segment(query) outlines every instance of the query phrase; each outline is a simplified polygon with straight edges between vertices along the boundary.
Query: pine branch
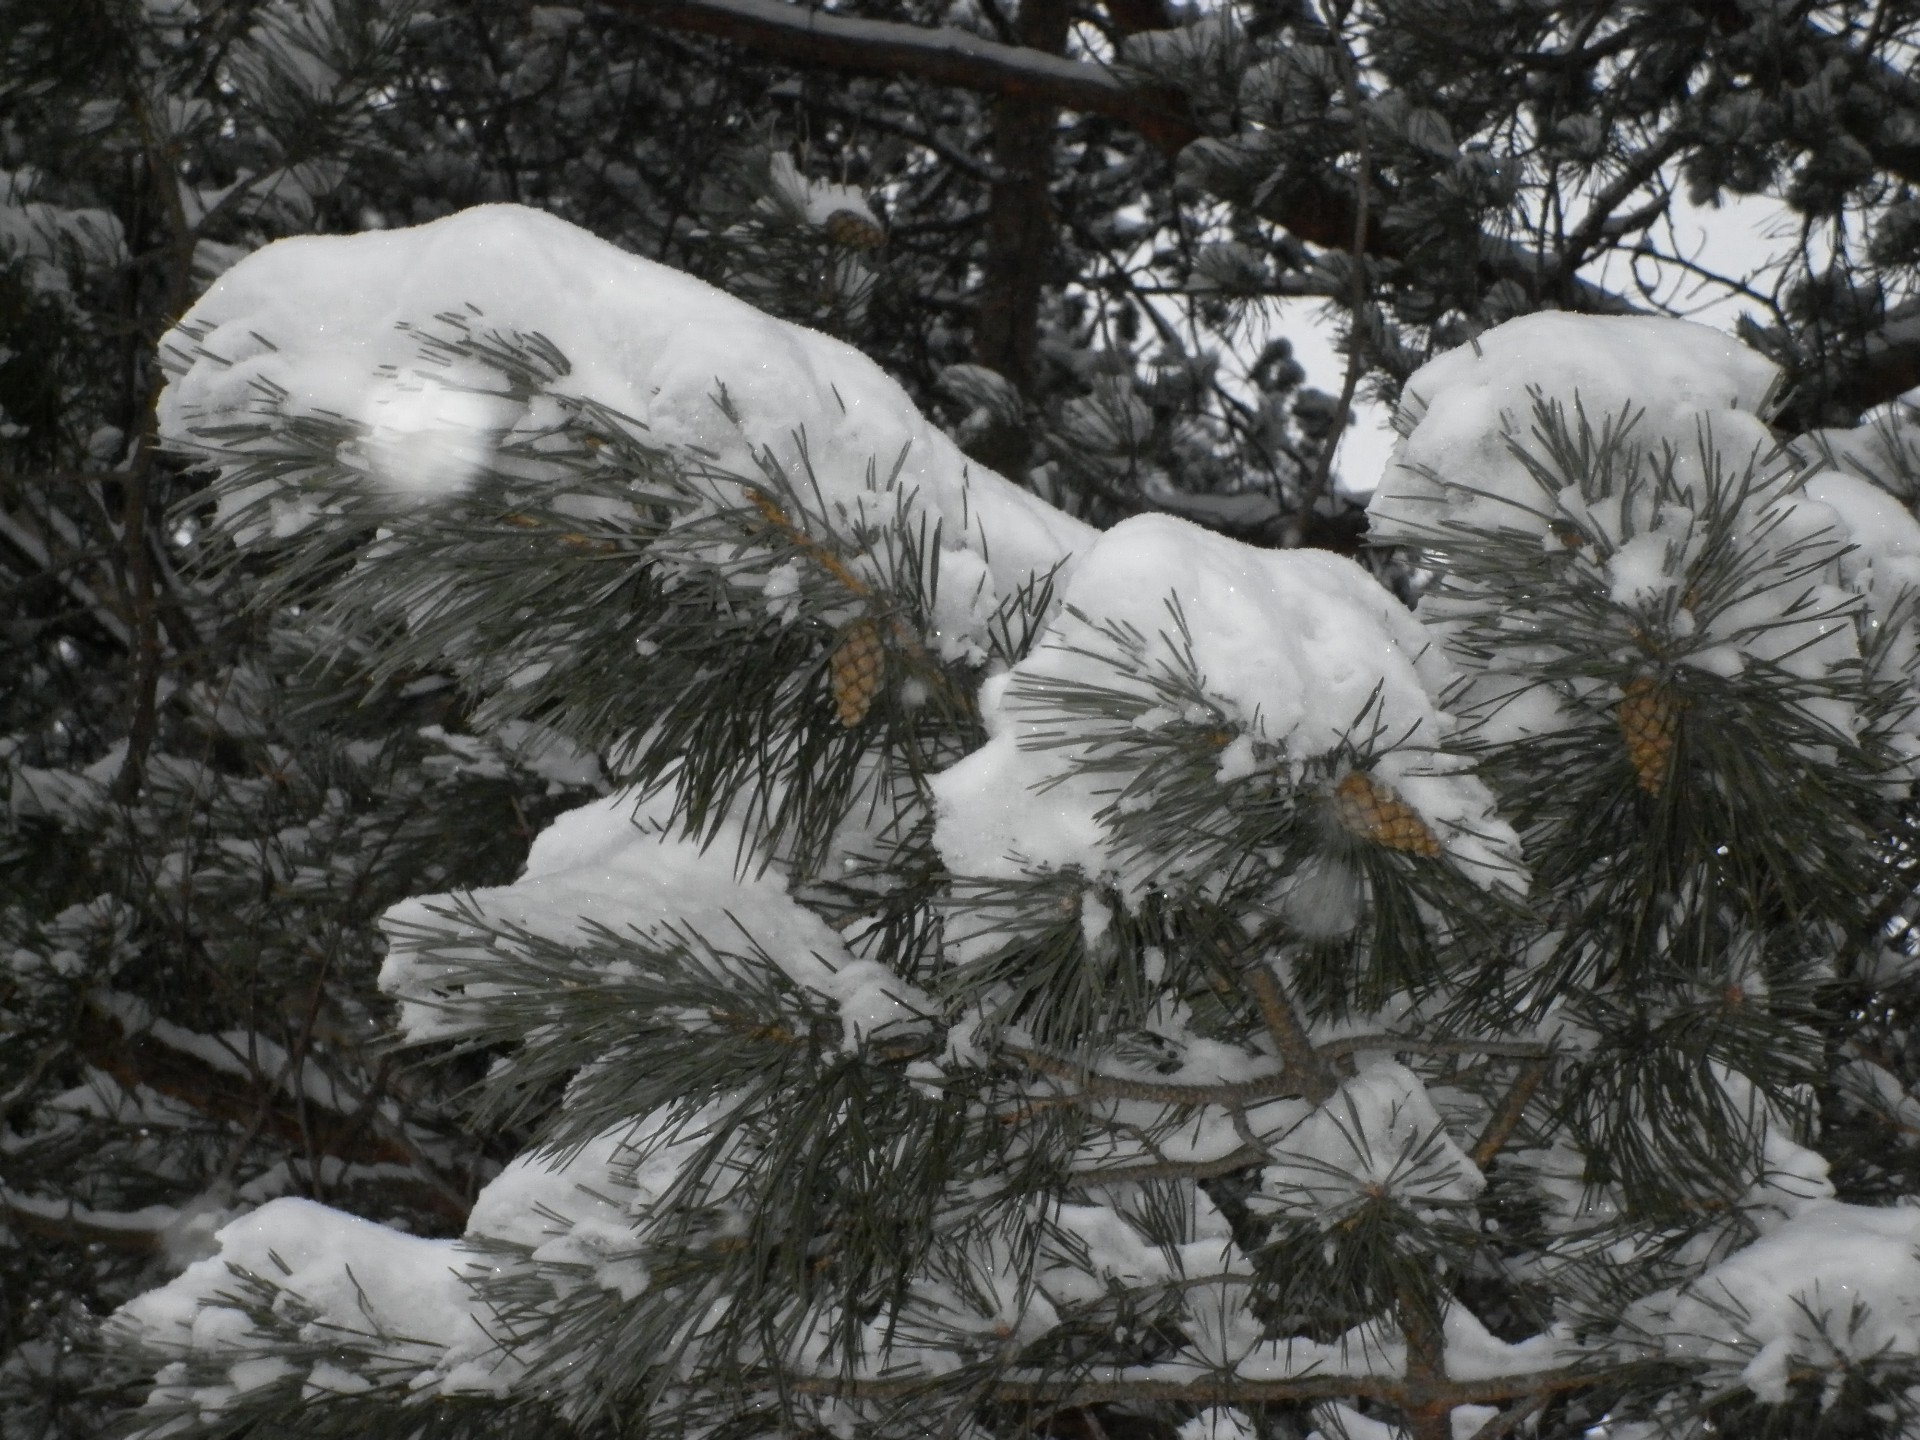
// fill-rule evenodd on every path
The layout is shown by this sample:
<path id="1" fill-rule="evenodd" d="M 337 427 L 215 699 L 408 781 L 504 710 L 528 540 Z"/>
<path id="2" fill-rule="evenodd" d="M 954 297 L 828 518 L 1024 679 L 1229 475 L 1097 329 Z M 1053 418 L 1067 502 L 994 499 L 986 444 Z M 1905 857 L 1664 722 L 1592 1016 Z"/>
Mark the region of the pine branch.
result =
<path id="1" fill-rule="evenodd" d="M 1324 1103 L 1337 1090 L 1337 1084 L 1325 1060 L 1314 1047 L 1296 1011 L 1270 968 L 1265 963 L 1256 963 L 1247 970 L 1244 980 L 1287 1067 L 1287 1073 L 1300 1086 L 1300 1093 L 1316 1105 Z"/>
<path id="2" fill-rule="evenodd" d="M 418 1169 L 420 1156 L 411 1144 L 369 1131 L 373 1113 L 364 1107 L 359 1115 L 316 1116 L 306 1109 L 311 1096 L 300 1101 L 269 1089 L 267 1078 L 238 1076 L 147 1034 L 130 1034 L 119 1019 L 91 1005 L 83 1013 L 76 1030 L 77 1050 L 87 1061 L 131 1091 L 143 1086 L 185 1104 L 214 1121 L 233 1123 L 306 1151 L 353 1164 L 394 1164 Z M 430 1180 L 421 1185 L 420 1196 L 424 1206 L 457 1224 L 465 1219 L 466 1209 L 451 1188 Z"/>

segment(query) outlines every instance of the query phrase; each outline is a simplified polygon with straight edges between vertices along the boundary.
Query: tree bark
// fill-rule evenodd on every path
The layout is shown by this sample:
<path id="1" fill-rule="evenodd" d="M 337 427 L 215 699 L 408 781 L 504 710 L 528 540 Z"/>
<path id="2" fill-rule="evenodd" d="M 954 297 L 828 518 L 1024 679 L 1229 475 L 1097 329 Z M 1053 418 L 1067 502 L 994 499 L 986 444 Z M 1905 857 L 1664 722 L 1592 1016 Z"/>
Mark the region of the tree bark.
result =
<path id="1" fill-rule="evenodd" d="M 975 337 L 976 362 L 1000 372 L 1018 391 L 1026 392 L 1032 383 L 1040 304 L 1055 244 L 1055 222 L 1050 195 L 1054 156 L 1054 135 L 1062 108 L 1053 98 L 1003 94 L 996 100 L 994 116 L 994 160 L 997 176 L 990 189 L 987 225 L 987 250 Z M 1067 0 L 1024 0 L 1015 24 L 1022 46 L 1049 55 L 1064 55 L 1070 20 Z"/>

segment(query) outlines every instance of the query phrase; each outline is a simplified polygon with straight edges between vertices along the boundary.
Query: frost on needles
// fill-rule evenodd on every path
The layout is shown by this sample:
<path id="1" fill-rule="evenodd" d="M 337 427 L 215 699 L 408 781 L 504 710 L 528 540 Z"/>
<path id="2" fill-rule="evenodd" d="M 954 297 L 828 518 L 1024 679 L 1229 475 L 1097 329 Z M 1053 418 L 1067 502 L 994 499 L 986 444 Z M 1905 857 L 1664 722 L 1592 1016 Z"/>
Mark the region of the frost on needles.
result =
<path id="1" fill-rule="evenodd" d="M 1900 879 L 1916 734 L 1912 605 L 1920 530 L 1852 436 L 1777 446 L 1763 419 L 1772 370 L 1728 338 L 1677 322 L 1532 316 L 1432 362 L 1405 389 L 1400 449 L 1372 507 L 1376 536 L 1415 549 L 1433 577 L 1415 613 L 1342 558 L 1252 549 L 1162 515 L 1095 533 L 970 463 L 862 356 L 528 210 L 490 206 L 409 231 L 280 242 L 238 264 L 168 338 L 164 432 L 214 471 L 220 522 L 270 605 L 299 605 L 367 638 L 383 674 L 452 674 L 478 727 L 532 726 L 604 759 L 608 792 L 541 834 L 517 882 L 395 906 L 383 979 L 407 1041 L 484 1060 L 474 1123 L 527 1125 L 540 1138 L 485 1187 L 458 1238 L 412 1237 L 303 1200 L 279 1199 L 225 1226 L 216 1253 L 118 1312 L 116 1331 L 153 1364 L 152 1433 L 596 1434 L 1012 1437 L 1146 1424 L 1171 1437 L 1685 1435 L 1705 1417 L 1821 1416 L 1842 1403 L 1912 1428 L 1920 1356 L 1920 1209 L 1842 1204 L 1819 1153 L 1812 1094 L 1830 1079 L 1830 986 L 1875 964 Z"/>

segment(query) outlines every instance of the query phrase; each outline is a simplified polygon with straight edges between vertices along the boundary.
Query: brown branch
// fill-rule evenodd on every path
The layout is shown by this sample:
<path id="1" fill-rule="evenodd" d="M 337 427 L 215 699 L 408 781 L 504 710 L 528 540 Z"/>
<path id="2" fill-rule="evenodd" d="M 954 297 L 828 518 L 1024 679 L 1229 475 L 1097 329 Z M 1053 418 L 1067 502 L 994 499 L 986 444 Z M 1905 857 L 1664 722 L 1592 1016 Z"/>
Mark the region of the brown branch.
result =
<path id="1" fill-rule="evenodd" d="M 1514 1081 L 1502 1103 L 1492 1116 L 1469 1155 L 1476 1166 L 1485 1169 L 1511 1138 L 1524 1116 L 1526 1109 L 1548 1072 L 1549 1062 L 1542 1059 L 1533 1061 L 1524 1067 Z"/>
<path id="2" fill-rule="evenodd" d="M 1429 1405 L 1496 1404 L 1583 1389 L 1633 1373 L 1630 1366 L 1599 1368 L 1566 1368 L 1476 1378 L 1427 1381 L 1388 1376 L 1316 1374 L 1289 1379 L 1249 1379 L 1231 1375 L 1210 1376 L 1190 1381 L 1151 1379 L 1082 1380 L 1076 1383 L 1041 1380 L 1002 1380 L 981 1388 L 980 1398 L 995 1404 L 1060 1407 L 1105 1403 L 1173 1403 L 1197 1406 L 1267 1404 L 1358 1397 L 1382 1401 L 1406 1410 Z M 867 1399 L 907 1399 L 935 1394 L 937 1382 L 924 1378 L 874 1379 L 787 1377 L 785 1385 L 797 1393 Z"/>
<path id="3" fill-rule="evenodd" d="M 1225 1155 L 1208 1161 L 1185 1161 L 1165 1160 L 1101 1169 L 1072 1171 L 1068 1180 L 1077 1183 L 1124 1184 L 1163 1179 L 1203 1180 L 1228 1175 L 1266 1162 L 1269 1158 L 1265 1152 L 1252 1146 L 1243 1146 Z"/>
<path id="4" fill-rule="evenodd" d="M 143 1085 L 167 1097 L 181 1101 L 210 1119 L 250 1127 L 296 1147 L 308 1141 L 318 1151 L 348 1163 L 409 1163 L 411 1156 L 391 1141 L 340 1121 L 308 1127 L 290 1100 L 265 1094 L 269 1080 L 231 1073 L 145 1033 L 129 1033 L 118 1019 L 99 1008 L 89 1005 L 77 1027 L 78 1049 L 87 1061 L 132 1092 Z"/>
<path id="5" fill-rule="evenodd" d="M 1337 1089 L 1331 1070 L 1312 1044 L 1303 1025 L 1281 988 L 1277 978 L 1266 964 L 1257 962 L 1246 971 L 1244 983 L 1252 995 L 1290 1075 L 1296 1078 L 1301 1094 L 1315 1105 L 1324 1103 Z"/>
<path id="6" fill-rule="evenodd" d="M 66 1199 L 59 1214 L 28 1203 L 28 1198 L 0 1189 L 0 1219 L 15 1232 L 55 1243 L 95 1246 L 141 1254 L 157 1253 L 165 1247 L 163 1229 L 154 1226 L 119 1222 L 123 1218 L 111 1212 L 97 1212 Z"/>
<path id="7" fill-rule="evenodd" d="M 630 13 L 659 28 L 708 35 L 804 65 L 915 79 L 1105 116 L 1133 127 L 1165 153 L 1175 154 L 1200 133 L 1183 108 L 1164 88 L 1131 84 L 1105 66 L 991 40 L 952 28 L 933 28 L 833 14 L 780 0 L 607 0 L 609 7 Z"/>
<path id="8" fill-rule="evenodd" d="M 1410 1395 L 1402 1406 L 1410 1440 L 1451 1440 L 1451 1410 L 1458 1402 L 1446 1397 L 1445 1343 L 1440 1321 L 1428 1297 L 1408 1288 L 1401 1293 L 1397 1308 L 1407 1344 L 1406 1372 Z"/>
<path id="9" fill-rule="evenodd" d="M 130 1091 L 142 1086 L 186 1104 L 212 1121 L 230 1123 L 314 1155 L 323 1155 L 348 1164 L 390 1164 L 411 1166 L 421 1178 L 416 1182 L 419 1206 L 460 1225 L 466 1218 L 467 1202 L 428 1166 L 404 1130 L 398 1139 L 369 1131 L 375 1114 L 313 1116 L 288 1096 L 272 1094 L 269 1079 L 231 1073 L 145 1033 L 128 1033 L 121 1021 L 98 1007 L 88 1005 L 75 1029 L 80 1056 Z"/>
<path id="10" fill-rule="evenodd" d="M 1432 1056 L 1482 1056 L 1534 1060 L 1547 1058 L 1551 1053 L 1547 1047 L 1536 1042 L 1488 1040 L 1424 1038 L 1383 1033 L 1372 1033 L 1328 1040 L 1314 1047 L 1322 1057 L 1336 1058 L 1369 1051 L 1384 1051 Z"/>

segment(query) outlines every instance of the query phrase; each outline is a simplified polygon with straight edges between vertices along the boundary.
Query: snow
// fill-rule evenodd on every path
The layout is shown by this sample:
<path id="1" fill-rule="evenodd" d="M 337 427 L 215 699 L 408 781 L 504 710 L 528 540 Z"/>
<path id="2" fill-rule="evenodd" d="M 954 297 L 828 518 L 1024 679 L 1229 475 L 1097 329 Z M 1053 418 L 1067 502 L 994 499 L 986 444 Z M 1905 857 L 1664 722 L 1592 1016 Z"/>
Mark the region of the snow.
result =
<path id="1" fill-rule="evenodd" d="M 769 178 L 773 192 L 780 202 L 816 227 L 824 227 L 837 215 L 848 215 L 877 232 L 882 229 L 863 192 L 856 187 L 819 180 L 800 173 L 790 155 L 781 153 L 771 157 Z"/>
<path id="2" fill-rule="evenodd" d="M 1920 1208 L 1875 1209 L 1830 1201 L 1811 1205 L 1755 1243 L 1731 1255 L 1690 1284 L 1642 1300 L 1628 1316 L 1646 1326 L 1666 1356 L 1728 1368 L 1762 1400 L 1783 1401 L 1790 1373 L 1810 1368 L 1818 1372 L 1874 1358 L 1920 1359 Z"/>
<path id="3" fill-rule="evenodd" d="M 877 962 L 854 958 L 839 935 L 791 898 L 778 873 L 740 874 L 736 858 L 749 853 L 741 825 L 729 819 L 709 844 L 679 835 L 667 822 L 667 798 L 647 802 L 624 790 L 563 814 L 535 839 L 521 877 L 512 884 L 460 893 L 415 897 L 391 907 L 382 918 L 390 949 L 379 978 L 382 988 L 401 1002 L 400 1030 L 415 1042 L 462 1033 L 462 1000 L 483 1000 L 491 991 L 486 982 L 469 979 L 485 970 L 489 943 L 512 947 L 515 930 L 562 943 L 588 939 L 597 932 L 636 937 L 669 947 L 686 935 L 698 936 L 723 954 L 750 946 L 771 957 L 792 983 L 836 1005 L 850 1049 L 879 1028 L 931 1012 L 931 1001 Z"/>
<path id="4" fill-rule="evenodd" d="M 1089 956 L 1111 952 L 1119 922 L 1157 886 L 1210 884 L 1216 851 L 1169 855 L 1134 838 L 1157 799 L 1154 757 L 1205 743 L 1201 773 L 1221 794 L 1261 785 L 1339 816 L 1354 775 L 1417 817 L 1441 862 L 1483 887 L 1524 888 L 1520 847 L 1485 786 L 1450 754 L 1482 677 L 1452 642 L 1483 597 L 1441 581 L 1416 619 L 1359 566 L 1326 553 L 1257 551 L 1168 515 L 1141 515 L 1098 535 L 969 462 L 859 354 L 529 210 L 492 205 L 409 231 L 283 241 L 235 265 L 169 338 L 160 422 L 169 440 L 235 476 L 249 458 L 234 422 L 332 411 L 356 427 L 334 466 L 394 506 L 449 506 L 573 399 L 621 411 L 719 502 L 769 465 L 833 516 L 938 523 L 940 580 L 925 644 L 943 660 L 984 661 L 988 620 L 1011 591 L 1057 570 L 1058 598 L 1029 654 L 980 685 L 985 744 L 931 780 L 935 849 L 955 877 L 1002 881 L 1050 871 L 1080 877 L 1079 937 Z M 1759 417 L 1773 369 L 1726 336 L 1678 322 L 1533 315 L 1429 364 L 1406 387 L 1405 436 L 1371 510 L 1380 537 L 1443 548 L 1452 527 L 1492 525 L 1565 552 L 1606 605 L 1660 625 L 1677 663 L 1727 677 L 1760 663 L 1814 682 L 1845 672 L 1920 579 L 1920 523 L 1844 469 L 1778 457 Z M 907 1284 L 901 1314 L 871 1321 L 862 1365 L 927 1376 L 1036 1341 L 1123 1290 L 1176 1305 L 1182 1345 L 1129 1378 L 1404 1376 L 1406 1339 L 1380 1316 L 1327 1340 L 1277 1334 L 1244 1303 L 1252 1266 L 1204 1191 L 1170 1240 L 1138 1221 L 1128 1167 L 1222 1162 L 1260 1172 L 1250 1211 L 1327 1233 L 1376 1202 L 1470 1220 L 1486 1182 L 1420 1077 L 1382 1049 L 1360 1055 L 1326 1104 L 1269 1091 L 1236 1107 L 1087 1094 L 1067 1187 Z M 560 1301 L 588 1286 L 629 1304 L 649 1293 L 648 1240 L 727 1192 L 744 1138 L 719 1134 L 725 1098 L 638 1114 L 569 1148 L 524 1153 L 482 1190 L 461 1241 L 410 1238 L 302 1200 L 275 1199 L 216 1230 L 217 1253 L 120 1310 L 114 1325 L 171 1356 L 224 1363 L 224 1378 L 193 1388 L 178 1369 L 155 1392 L 217 1410 L 248 1390 L 299 1382 L 307 1395 L 357 1392 L 369 1381 L 342 1355 L 300 1371 L 233 1297 L 248 1273 L 283 1292 L 274 1320 L 317 1335 L 379 1331 L 420 1390 L 504 1392 L 526 1360 L 490 1335 L 484 1281 Z M 470 1034 L 508 994 L 500 975 L 540 940 L 578 957 L 564 983 L 619 982 L 618 941 L 670 955 L 696 939 L 745 981 L 775 977 L 837 1015 L 847 1052 L 896 1024 L 948 1021 L 948 1050 L 908 1074 L 929 1091 L 965 1066 L 1004 1075 L 989 1028 L 949 1014 L 810 910 L 735 816 L 690 839 L 673 824 L 669 790 L 604 794 L 550 824 L 512 884 L 406 900 L 387 911 L 383 984 L 411 1042 Z M 1644 1347 L 1720 1370 L 1777 1399 L 1793 1367 L 1920 1353 L 1920 1211 L 1837 1204 L 1822 1159 L 1728 1074 L 1757 1165 L 1749 1191 L 1697 1253 L 1707 1271 L 1632 1308 Z M 1682 582 L 1702 551 L 1714 456 L 1759 474 L 1737 537 L 1759 557 L 1817 549 L 1803 615 L 1778 623 L 1802 593 L 1745 595 L 1708 613 Z M 1671 487 L 1544 485 L 1516 454 L 1542 401 L 1608 424 L 1635 407 L 1635 445 L 1672 463 Z M 1090 1056 L 1091 1080 L 1214 1086 L 1276 1079 L 1272 1046 L 1210 1039 L 1171 994 L 1150 1015 L 1160 1061 Z M 1527 1374 L 1624 1343 L 1552 1331 L 1509 1344 L 1458 1303 L 1444 1316 L 1446 1370 L 1460 1380 Z M 422 339 L 454 325 L 548 340 L 568 363 L 540 394 L 515 395 L 478 362 L 433 360 Z M 1623 1224 L 1619 1192 L 1582 1182 L 1585 1156 L 1557 1144 L 1506 1156 L 1544 1200 L 1553 1233 Z M 447 765 L 485 770 L 505 747 L 560 788 L 607 784 L 594 757 L 522 723 L 479 738 L 432 732 Z M 224 492 L 220 513 L 244 544 L 329 523 L 327 487 L 288 472 Z M 1367 897 L 1351 873 L 1330 859 L 1286 875 L 1280 902 L 1300 936 L 1347 934 Z M 798 614 L 806 566 L 768 562 L 742 602 L 787 621 Z M 15 766 L 15 800 L 56 815 L 90 804 L 106 773 L 67 790 Z M 1568 695 L 1522 693 L 1484 735 L 1565 724 Z M 1247 1416 L 1219 1407 L 1186 1422 L 1180 1440 L 1247 1440 Z M 816 224 L 851 206 L 836 190 L 775 170 Z M 1387 1440 L 1392 1426 L 1328 1404 L 1317 1434 Z M 838 1366 L 825 1314 L 781 1363 Z M 567 494 L 556 466 L 554 509 L 618 523 L 623 502 Z M 1808 700 L 1808 713 L 1839 740 L 1863 723 L 1845 704 Z M 154 1031 L 214 1065 L 238 1064 L 218 1039 Z M 1076 1087 L 1045 1075 L 1011 1098 L 1041 1110 Z M 1474 1434 L 1495 1412 L 1463 1405 L 1451 1417 L 1456 1436 Z M 990 938 L 946 934 L 947 958 L 964 961 Z M 1141 971 L 1156 986 L 1171 973 L 1166 954 L 1150 950 Z M 881 558 L 848 560 L 879 581 Z"/>
<path id="5" fill-rule="evenodd" d="M 1835 448 L 1782 447 L 1759 416 L 1778 378 L 1770 362 L 1719 331 L 1677 320 L 1542 313 L 1510 321 L 1425 365 L 1405 387 L 1400 417 L 1405 434 L 1369 509 L 1375 537 L 1429 547 L 1444 573 L 1450 537 L 1471 529 L 1537 537 L 1548 554 L 1565 556 L 1569 584 L 1603 592 L 1620 617 L 1619 634 L 1637 636 L 1615 659 L 1680 666 L 1731 679 L 1757 664 L 1810 683 L 1791 697 L 1827 748 L 1860 738 L 1870 718 L 1854 705 L 1816 692 L 1860 665 L 1870 633 L 1891 627 L 1920 575 L 1920 526 L 1896 501 L 1865 481 L 1806 458 Z M 1564 653 L 1569 641 L 1544 635 L 1529 647 L 1517 635 L 1491 659 L 1456 643 L 1463 626 L 1508 624 L 1473 580 L 1444 575 L 1422 603 L 1422 615 L 1473 678 L 1455 705 L 1479 722 L 1478 739 L 1495 743 L 1576 724 L 1579 707 L 1618 703 L 1619 694 L 1573 697 L 1524 679 L 1538 664 Z M 1561 416 L 1575 445 L 1617 449 L 1613 461 L 1581 477 L 1578 463 L 1557 458 L 1541 408 Z M 1732 542 L 1752 580 L 1733 587 L 1696 584 L 1716 547 Z M 1911 686 L 1917 653 L 1909 626 L 1880 656 L 1881 674 Z M 1911 757 L 1920 757 L 1920 727 L 1910 712 L 1892 739 Z M 1792 569 L 1803 582 L 1780 586 L 1761 578 Z"/>
<path id="6" fill-rule="evenodd" d="M 449 334 L 449 317 L 479 333 L 542 335 L 570 367 L 547 389 L 623 413 L 694 473 L 759 479 L 768 464 L 841 519 L 876 510 L 872 478 L 900 470 L 888 493 L 904 518 L 935 523 L 956 568 L 956 599 L 983 593 L 949 618 L 962 624 L 1092 540 L 1091 530 L 968 460 L 869 359 L 842 343 L 772 318 L 684 274 L 621 251 L 560 220 L 520 206 L 480 206 L 413 229 L 278 240 L 227 270 L 162 345 L 168 377 L 158 421 L 169 442 L 231 470 L 242 462 L 217 434 L 220 426 L 259 416 L 267 395 L 282 395 L 285 414 L 333 413 L 355 422 L 362 434 L 340 457 L 372 486 L 424 504 L 456 499 L 502 444 L 536 434 L 557 416 L 551 401 L 511 399 L 499 377 L 469 358 L 438 364 L 423 351 L 423 337 Z M 325 501 L 296 477 L 282 476 L 225 493 L 220 514 L 243 541 L 296 534 L 324 519 Z M 948 646 L 981 644 L 977 621 Z"/>
<path id="7" fill-rule="evenodd" d="M 275 1339 L 241 1308 L 245 1293 L 238 1277 L 249 1274 L 270 1282 L 284 1298 L 273 1306 L 276 1319 L 309 1341 L 336 1341 L 340 1335 L 373 1332 L 399 1360 L 425 1370 L 438 1367 L 453 1388 L 497 1389 L 504 1381 L 503 1360 L 470 1298 L 474 1259 L 455 1242 L 409 1236 L 307 1200 L 283 1197 L 229 1223 L 218 1231 L 219 1254 L 192 1264 L 169 1284 L 131 1300 L 114 1314 L 110 1327 L 166 1354 L 229 1358 L 232 1391 L 267 1383 L 291 1371 L 259 1368 Z M 189 1397 L 216 1411 L 229 1397 L 219 1385 L 181 1395 L 163 1382 L 151 1403 Z M 322 1379 L 321 1388 L 341 1388 Z"/>
<path id="8" fill-rule="evenodd" d="M 1508 444 L 1510 437 L 1525 440 L 1533 431 L 1535 396 L 1561 401 L 1571 414 L 1575 400 L 1594 426 L 1630 411 L 1640 415 L 1632 436 L 1648 450 L 1669 442 L 1684 455 L 1695 450 L 1701 419 L 1710 417 L 1722 449 L 1770 451 L 1774 442 L 1755 414 L 1776 381 L 1772 364 L 1727 334 L 1688 322 L 1642 317 L 1596 317 L 1546 312 L 1514 319 L 1424 365 L 1405 385 L 1400 416 L 1413 427 L 1397 448 L 1368 511 L 1378 539 L 1417 542 L 1433 537 L 1436 525 L 1545 527 L 1539 485 Z"/>
<path id="9" fill-rule="evenodd" d="M 1516 879 L 1515 840 L 1494 814 L 1486 788 L 1438 751 L 1452 725 L 1435 700 L 1450 673 L 1418 623 L 1358 565 L 1325 552 L 1255 550 L 1171 516 L 1142 515 L 1116 525 L 1081 554 L 1065 583 L 1060 608 L 1031 654 L 980 692 L 989 742 L 933 780 L 938 809 L 936 844 L 952 871 L 965 876 L 1009 878 L 1037 869 L 1068 870 L 1114 885 L 1129 905 L 1161 879 L 1165 855 L 1128 855 L 1111 822 L 1152 799 L 1130 788 L 1143 766 L 1115 758 L 1127 735 L 1062 714 L 1060 686 L 1101 687 L 1126 714 L 1122 727 L 1146 735 L 1182 720 L 1215 727 L 1222 747 L 1217 776 L 1225 787 L 1265 769 L 1301 785 L 1310 762 L 1367 752 L 1372 773 L 1399 793 L 1440 836 L 1451 858 L 1482 884 Z M 1190 678 L 1205 697 L 1205 708 L 1188 715 L 1141 677 Z"/>
<path id="10" fill-rule="evenodd" d="M 1384 1197 L 1416 1211 L 1471 1201 L 1485 1186 L 1480 1171 L 1448 1134 L 1422 1082 L 1398 1062 L 1373 1057 L 1325 1105 L 1317 1106 L 1268 1148 L 1273 1160 L 1262 1172 L 1261 1192 L 1248 1203 L 1264 1211 L 1310 1219 L 1328 1229 L 1361 1208 Z"/>

